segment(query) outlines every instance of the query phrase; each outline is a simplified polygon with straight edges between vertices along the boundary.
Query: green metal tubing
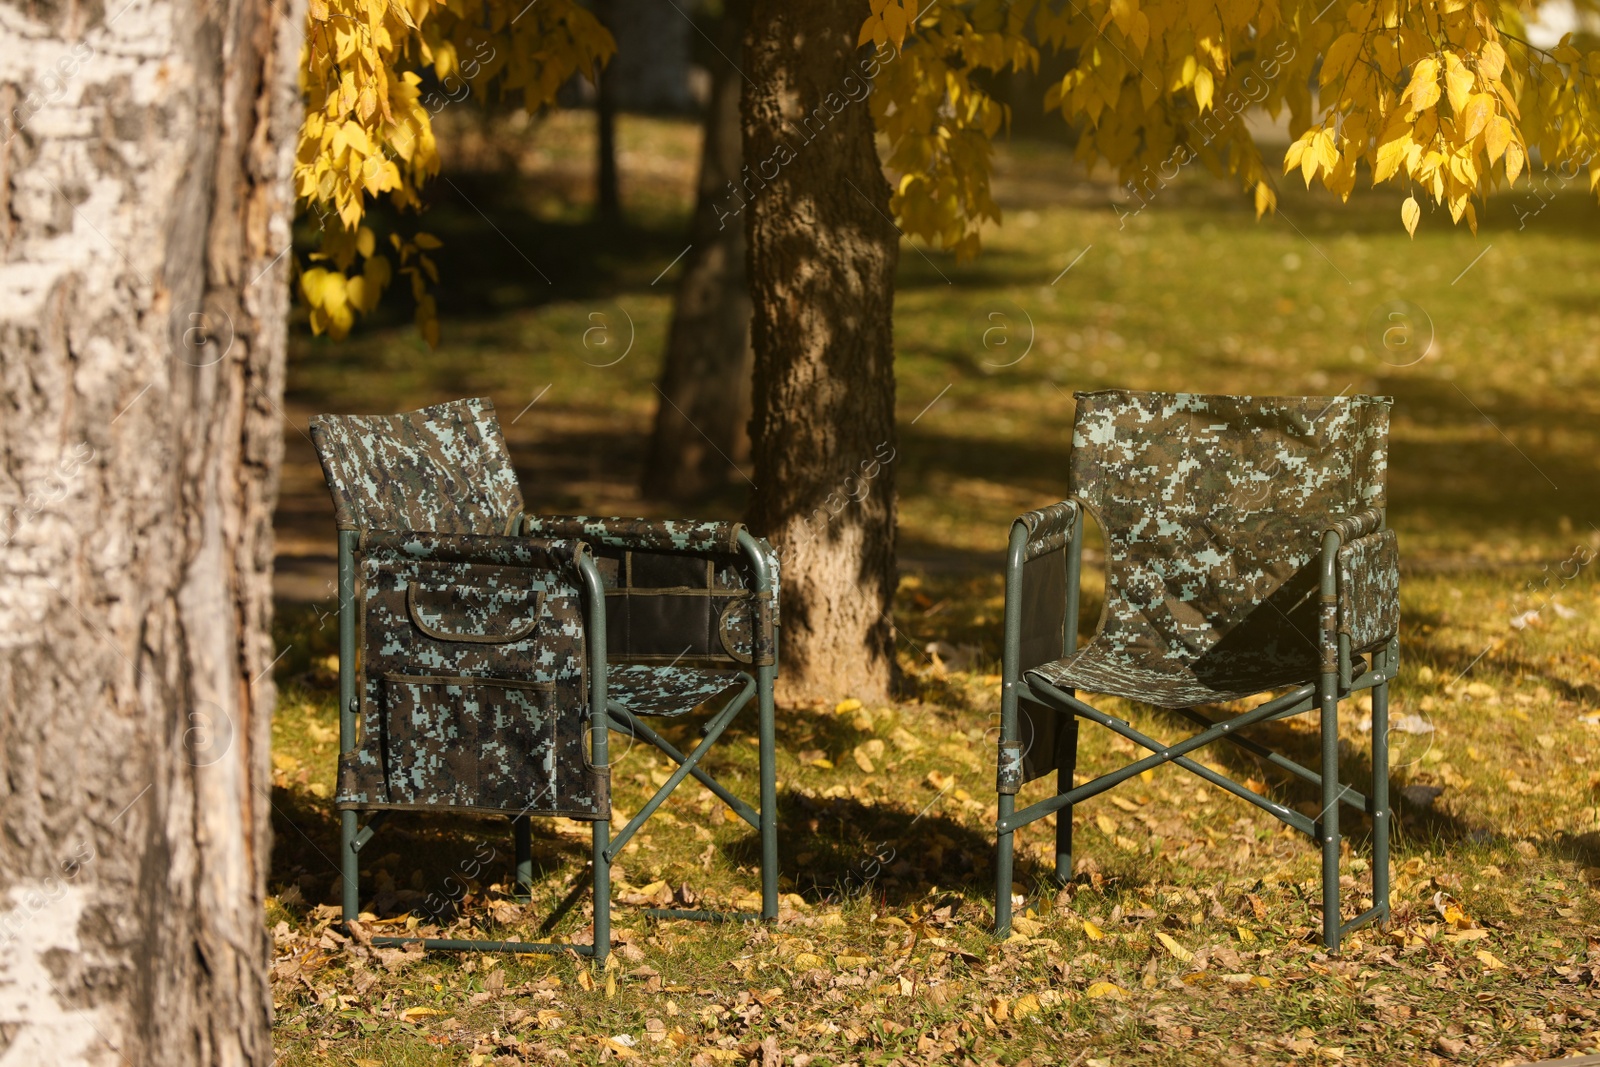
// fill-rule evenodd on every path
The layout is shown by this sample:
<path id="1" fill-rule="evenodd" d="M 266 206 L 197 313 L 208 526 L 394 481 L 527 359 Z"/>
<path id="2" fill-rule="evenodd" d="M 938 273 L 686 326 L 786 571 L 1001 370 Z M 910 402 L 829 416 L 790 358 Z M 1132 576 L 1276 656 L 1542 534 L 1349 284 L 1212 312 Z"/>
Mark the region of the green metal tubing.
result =
<path id="1" fill-rule="evenodd" d="M 1224 790 L 1260 808 L 1289 825 L 1312 837 L 1316 836 L 1314 824 L 1306 817 L 1233 781 L 1203 765 L 1186 757 L 1180 757 L 1172 762 Z M 1144 747 L 1159 750 L 1162 745 L 1123 722 L 1091 707 L 1096 715 L 1085 717 Z M 1130 775 L 1118 779 L 1104 788 L 1109 788 L 1127 779 Z M 1087 788 L 1102 780 L 1097 779 L 1082 788 Z"/>
<path id="2" fill-rule="evenodd" d="M 1067 794 L 1074 788 L 1079 726 L 1077 716 L 1067 716 L 1064 725 L 1064 736 L 1058 736 L 1057 795 Z M 1055 875 L 1057 882 L 1064 885 L 1073 877 L 1073 806 L 1069 804 L 1059 810 L 1055 830 Z"/>
<path id="3" fill-rule="evenodd" d="M 1339 781 L 1338 726 L 1338 695 L 1339 672 L 1335 669 L 1323 671 L 1319 685 L 1321 750 L 1322 808 L 1319 829 L 1321 833 L 1324 946 L 1331 953 L 1337 953 L 1340 939 L 1340 885 L 1339 881 L 1340 843 L 1339 807 L 1342 788 Z M 1340 543 L 1339 535 L 1331 531 L 1325 534 L 1322 554 L 1321 601 L 1324 608 L 1337 603 L 1337 554 Z M 1324 633 L 1321 638 L 1325 643 L 1332 635 Z"/>
<path id="4" fill-rule="evenodd" d="M 774 683 L 776 670 L 775 665 L 764 665 L 758 669 L 759 724 L 760 822 L 759 829 L 762 851 L 762 918 L 772 923 L 778 919 L 779 875 L 778 860 L 778 830 Z"/>
<path id="5" fill-rule="evenodd" d="M 1010 532 L 1005 583 L 1005 593 L 1000 734 L 997 749 L 997 765 L 1006 747 L 1018 741 L 1018 687 L 1022 684 L 1020 676 L 1020 653 L 1023 567 L 1026 561 L 1027 527 L 1019 521 L 1013 524 Z M 1012 921 L 1011 889 L 1014 863 L 1014 839 L 1011 821 L 1015 813 L 1015 796 L 997 791 L 996 855 L 995 866 L 995 936 L 1004 938 L 1010 936 Z"/>
<path id="6" fill-rule="evenodd" d="M 1084 508 L 1080 507 L 1074 515 L 1066 553 L 1066 606 L 1063 635 L 1063 658 L 1076 654 L 1079 620 Z M 1078 722 L 1076 715 L 1067 719 L 1065 736 L 1058 739 L 1057 794 L 1066 793 L 1073 788 L 1077 760 Z M 1058 813 L 1056 828 L 1056 880 L 1063 885 L 1073 877 L 1072 841 L 1073 829 L 1072 809 L 1069 804 Z"/>
<path id="7" fill-rule="evenodd" d="M 774 686 L 777 672 L 778 652 L 775 646 L 772 664 L 757 666 L 760 826 L 762 861 L 762 917 L 768 921 L 776 921 L 778 914 L 779 871 L 777 834 L 778 828 Z M 772 587 L 773 568 L 769 564 L 770 546 L 741 529 L 737 541 L 751 564 L 758 595 L 768 593 Z M 774 626 L 780 625 L 775 617 Z"/>
<path id="8" fill-rule="evenodd" d="M 524 812 L 512 818 L 513 828 L 515 863 L 514 894 L 516 899 L 522 902 L 531 900 L 532 893 L 533 869 L 531 831 L 531 818 Z"/>
<path id="9" fill-rule="evenodd" d="M 375 813 L 353 838 L 349 845 L 350 851 L 359 852 L 365 847 L 388 820 L 390 816 L 390 811 L 385 810 Z"/>
<path id="10" fill-rule="evenodd" d="M 677 919 L 704 922 L 723 923 L 770 921 L 765 915 L 748 912 L 734 912 L 730 913 L 696 910 L 668 909 L 644 909 L 643 914 L 648 917 L 658 919 Z"/>
<path id="11" fill-rule="evenodd" d="M 1381 905 L 1376 905 L 1348 922 L 1342 924 L 1338 930 L 1341 937 L 1348 932 L 1372 922 L 1386 920 L 1388 916 L 1388 908 L 1386 903 Z"/>
<path id="12" fill-rule="evenodd" d="M 355 751 L 357 734 L 356 693 L 357 625 L 355 595 L 355 549 L 359 536 L 358 532 L 341 530 L 338 535 L 339 689 L 340 757 Z M 357 812 L 345 809 L 341 814 L 341 844 L 340 851 L 342 916 L 345 923 L 359 919 L 359 855 L 355 841 L 358 834 Z"/>
<path id="13" fill-rule="evenodd" d="M 1164 746 L 1120 721 L 1046 683 L 1034 682 L 1029 686 L 1033 693 L 1059 705 L 1062 709 L 1094 721 L 1152 750 L 1153 754 L 1065 793 L 1033 804 L 1012 816 L 1000 818 L 1000 829 L 1009 830 L 1025 825 L 1067 805 L 1081 802 L 1149 769 L 1172 762 L 1261 807 L 1288 824 L 1309 832 L 1309 820 L 1284 806 L 1252 792 L 1194 761 L 1182 759 L 1186 754 L 1226 736 L 1234 729 L 1240 729 L 1266 719 L 1278 710 L 1278 705 L 1302 699 L 1302 690 L 1297 690 L 1173 745 Z"/>
<path id="14" fill-rule="evenodd" d="M 682 766 L 690 759 L 668 741 L 653 730 L 648 724 L 618 703 L 612 701 L 607 703 L 613 718 L 622 722 L 634 736 L 642 738 Z M 755 829 L 760 827 L 759 813 L 734 794 L 698 765 L 692 765 L 690 774 Z"/>
<path id="15" fill-rule="evenodd" d="M 1388 687 L 1386 683 L 1375 688 L 1372 695 L 1372 805 L 1373 893 L 1375 906 L 1383 909 L 1383 919 L 1387 921 L 1390 904 L 1389 836 L 1392 813 L 1389 802 L 1388 747 Z"/>
<path id="16" fill-rule="evenodd" d="M 559 954 L 571 952 L 604 960 L 606 953 L 600 950 L 598 941 L 594 946 L 570 944 L 536 943 L 509 941 L 385 937 L 372 937 L 372 945 L 380 947 L 397 947 L 409 944 L 419 944 L 429 950 Z"/>
<path id="17" fill-rule="evenodd" d="M 1235 734 L 1230 734 L 1227 739 L 1236 745 L 1278 767 L 1287 771 L 1320 788 L 1321 775 L 1256 742 Z M 1374 801 L 1348 785 L 1342 785 L 1341 799 L 1345 804 L 1370 814 L 1373 810 Z M 1179 714 L 1201 726 L 1209 728 L 1217 724 L 1192 708 L 1179 710 Z"/>
<path id="18" fill-rule="evenodd" d="M 743 691 L 708 723 L 704 737 L 689 756 L 630 821 L 610 841 L 605 850 L 605 856 L 608 862 L 620 854 L 630 839 L 688 775 L 720 737 L 727 727 L 748 702 L 756 685 L 752 678 L 746 685 Z"/>
<path id="19" fill-rule="evenodd" d="M 586 639 L 589 643 L 591 764 L 598 768 L 609 768 L 608 741 L 606 623 L 604 585 L 598 569 L 586 549 L 578 556 L 578 566 L 586 597 L 587 630 Z M 592 956 L 598 961 L 604 961 L 609 952 L 610 932 L 610 871 L 607 850 L 610 843 L 609 817 L 595 820 L 592 827 L 594 939 Z M 609 773 L 607 769 L 606 804 L 610 802 Z"/>

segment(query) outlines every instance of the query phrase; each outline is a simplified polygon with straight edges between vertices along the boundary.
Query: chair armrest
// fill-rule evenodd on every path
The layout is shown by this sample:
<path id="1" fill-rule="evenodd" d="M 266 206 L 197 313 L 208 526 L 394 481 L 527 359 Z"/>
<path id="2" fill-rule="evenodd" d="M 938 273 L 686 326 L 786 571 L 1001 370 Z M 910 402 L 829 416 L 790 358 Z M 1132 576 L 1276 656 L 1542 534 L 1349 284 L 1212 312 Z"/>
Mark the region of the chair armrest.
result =
<path id="1" fill-rule="evenodd" d="M 1380 529 L 1384 521 L 1383 510 L 1376 508 L 1371 508 L 1336 519 L 1329 523 L 1326 530 L 1338 535 L 1342 544 L 1347 545 Z"/>
<path id="2" fill-rule="evenodd" d="M 631 518 L 599 518 L 575 516 L 535 516 L 522 514 L 522 534 L 535 537 L 580 539 L 594 544 L 640 551 L 737 554 L 740 550 L 739 535 L 744 529 L 743 524 L 735 522 L 709 522 Z"/>
<path id="3" fill-rule="evenodd" d="M 495 535 L 446 534 L 427 531 L 363 531 L 356 547 L 356 554 L 361 557 L 394 556 L 410 559 L 526 566 L 545 564 L 569 564 L 588 554 L 587 544 L 577 539 L 541 539 Z"/>
<path id="4" fill-rule="evenodd" d="M 537 537 L 576 538 L 599 547 L 649 554 L 711 555 L 739 565 L 736 570 L 748 572 L 747 587 L 752 604 L 750 665 L 776 667 L 778 651 L 779 560 L 769 543 L 750 534 L 742 523 L 726 521 L 701 521 L 565 516 L 537 516 L 522 514 L 520 528 L 523 535 Z"/>
<path id="5" fill-rule="evenodd" d="M 1062 552 L 1076 537 L 1080 507 L 1075 501 L 1065 501 L 1021 515 L 1012 526 L 1007 570 L 1005 628 L 1002 673 L 1008 681 L 1017 681 L 1027 669 L 1061 658 L 1077 647 L 1078 565 L 1076 552 Z"/>
<path id="6" fill-rule="evenodd" d="M 1026 540 L 1024 550 L 1024 563 L 1065 547 L 1070 541 L 1076 528 L 1080 509 L 1076 501 L 1063 501 L 1022 515 L 1015 522 L 1026 529 Z"/>

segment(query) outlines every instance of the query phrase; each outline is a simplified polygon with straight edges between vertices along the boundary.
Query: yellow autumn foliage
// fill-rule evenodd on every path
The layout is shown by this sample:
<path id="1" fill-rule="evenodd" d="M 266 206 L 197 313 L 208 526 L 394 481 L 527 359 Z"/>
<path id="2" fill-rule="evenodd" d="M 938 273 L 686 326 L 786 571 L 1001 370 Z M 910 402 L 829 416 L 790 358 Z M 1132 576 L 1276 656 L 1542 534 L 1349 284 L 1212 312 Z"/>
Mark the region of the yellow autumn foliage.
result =
<path id="1" fill-rule="evenodd" d="M 1288 119 L 1292 139 L 1284 167 L 1348 199 L 1363 163 L 1376 183 L 1390 182 L 1409 191 L 1401 222 L 1414 233 L 1425 198 L 1476 230 L 1475 199 L 1518 180 L 1532 155 L 1567 178 L 1586 168 L 1592 189 L 1600 188 L 1599 51 L 1579 52 L 1570 34 L 1550 51 L 1527 44 L 1525 21 L 1538 6 L 1469 1 L 1362 0 L 1085 0 L 1062 4 L 1041 0 L 872 0 L 859 39 L 898 49 L 872 97 L 879 127 L 891 143 L 890 168 L 898 174 L 894 206 L 906 231 L 967 257 L 977 250 L 982 223 L 1000 218 L 989 190 L 990 140 L 1006 121 L 1005 108 L 984 90 L 984 76 L 1038 69 L 1040 48 L 1075 55 L 1071 69 L 1047 91 L 1045 105 L 1079 129 L 1077 154 L 1087 166 L 1110 166 L 1140 202 L 1193 161 L 1237 178 L 1253 196 L 1258 215 L 1276 207 L 1276 189 L 1244 120 L 1257 107 Z"/>
<path id="2" fill-rule="evenodd" d="M 428 253 L 441 245 L 430 233 L 390 234 L 390 249 L 379 250 L 373 231 L 362 224 L 370 204 L 385 195 L 397 209 L 414 212 L 422 208 L 421 191 L 441 168 L 432 120 L 445 108 L 470 96 L 511 100 L 533 113 L 552 104 L 560 86 L 577 73 L 592 77 L 615 50 L 611 35 L 588 10 L 571 0 L 309 0 L 301 80 L 308 108 L 300 132 L 293 181 L 302 208 L 319 226 L 318 242 L 309 266 L 299 265 L 300 293 L 309 306 L 312 331 L 343 338 L 358 315 L 370 312 L 397 271 L 410 282 L 419 329 L 431 344 L 437 342 L 437 314 L 429 283 L 437 282 L 437 268 Z"/>
<path id="3" fill-rule="evenodd" d="M 988 90 L 998 74 L 1038 70 L 1043 49 L 1076 57 L 1067 73 L 1047 88 L 1044 104 L 1078 129 L 1077 155 L 1089 167 L 1109 167 L 1141 203 L 1192 162 L 1238 179 L 1261 215 L 1276 207 L 1277 189 L 1245 121 L 1254 109 L 1287 116 L 1292 139 L 1283 167 L 1348 199 L 1363 165 L 1374 181 L 1406 189 L 1401 223 L 1414 234 L 1428 201 L 1477 229 L 1477 199 L 1527 173 L 1531 159 L 1570 178 L 1587 169 L 1591 189 L 1600 189 L 1600 51 L 1579 52 L 1570 34 L 1549 51 L 1527 44 L 1525 22 L 1538 7 L 1471 0 L 1072 0 L 871 0 L 858 40 L 879 48 L 870 107 L 889 148 L 893 209 L 903 230 L 967 259 L 978 252 L 983 225 L 1001 220 L 990 186 L 993 144 L 1010 122 L 1007 107 Z M 615 50 L 610 33 L 576 0 L 310 0 L 303 70 L 307 106 L 294 173 L 297 195 L 322 232 L 299 283 L 315 331 L 342 338 L 358 315 L 370 312 L 396 272 L 409 279 L 423 336 L 437 341 L 436 311 L 428 286 L 438 278 L 429 234 L 393 235 L 383 251 L 363 221 L 370 203 L 384 195 L 400 210 L 421 210 L 421 190 L 440 168 L 431 119 L 454 101 L 498 96 L 535 111 L 551 105 L 560 86 L 576 72 L 591 77 Z"/>

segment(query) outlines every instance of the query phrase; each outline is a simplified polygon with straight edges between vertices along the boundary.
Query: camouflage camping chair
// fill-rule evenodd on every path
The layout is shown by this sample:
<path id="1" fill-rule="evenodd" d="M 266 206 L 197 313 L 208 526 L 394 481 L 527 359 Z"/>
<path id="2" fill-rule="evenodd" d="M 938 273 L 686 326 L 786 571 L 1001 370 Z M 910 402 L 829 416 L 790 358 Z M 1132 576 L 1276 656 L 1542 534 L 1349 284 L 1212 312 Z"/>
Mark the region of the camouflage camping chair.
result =
<path id="1" fill-rule="evenodd" d="M 1174 763 L 1311 836 L 1323 849 L 1323 943 L 1335 951 L 1344 932 L 1389 915 L 1387 693 L 1398 668 L 1398 558 L 1394 532 L 1384 528 L 1388 398 L 1265 398 L 1103 391 L 1078 394 L 1068 500 L 1023 516 L 1012 526 L 1007 569 L 998 783 L 996 931 L 1010 934 L 1014 833 L 1056 812 L 1056 878 L 1072 877 L 1072 806 L 1160 764 Z M 1190 757 L 1197 749 L 1223 739 L 1320 788 L 1321 811 L 1315 819 L 1249 789 Z M 1340 802 L 1372 817 L 1373 907 L 1340 923 Z M 1372 791 L 1367 797 L 1339 781 L 1337 714 L 1340 702 L 1362 689 L 1371 689 Z M 1321 768 L 1315 772 L 1241 734 L 1246 727 L 1320 708 Z M 1081 785 L 1074 785 L 1078 717 L 1100 724 L 1152 754 Z M 1166 745 L 1078 698 L 1081 689 L 1175 710 L 1202 729 L 1182 742 Z M 1098 630 L 1081 649 L 1077 637 L 1084 514 L 1099 524 L 1106 543 L 1106 599 Z M 1016 794 L 1024 784 L 1054 771 L 1056 795 L 1016 811 Z M 1218 717 L 1199 709 L 1285 689 L 1247 711 Z"/>
<path id="2" fill-rule="evenodd" d="M 526 894 L 533 878 L 530 816 L 563 816 L 592 823 L 593 946 L 424 938 L 425 948 L 581 952 L 604 958 L 609 950 L 610 868 L 630 837 L 687 775 L 696 777 L 762 833 L 763 918 L 777 916 L 772 684 L 775 673 L 777 576 L 770 549 L 736 525 L 601 521 L 618 532 L 596 537 L 598 560 L 585 537 L 547 532 L 523 516 L 520 491 L 491 401 L 477 398 L 393 416 L 317 416 L 310 431 L 333 496 L 339 532 L 340 674 L 340 760 L 337 801 L 341 814 L 342 909 L 346 921 L 359 917 L 360 853 L 393 810 L 509 816 L 514 826 L 516 887 Z M 708 577 L 684 597 L 716 618 L 697 633 L 684 657 L 670 664 L 647 657 L 621 663 L 610 651 L 631 652 L 651 628 L 616 606 L 619 585 L 646 597 L 650 577 L 670 563 L 686 565 Z M 681 765 L 618 836 L 611 836 L 609 730 L 650 741 Z M 760 710 L 761 794 L 757 812 L 700 769 L 700 760 L 737 714 L 754 699 Z M 701 742 L 685 757 L 642 719 L 683 714 L 710 707 Z M 679 587 L 653 589 L 657 614 L 671 617 Z M 656 911 L 684 918 L 750 918 L 705 912 Z M 589 532 L 592 520 L 551 521 L 552 526 Z M 619 566 L 614 543 L 641 549 Z M 582 882 L 544 929 L 577 898 Z M 374 938 L 381 945 L 418 939 Z"/>

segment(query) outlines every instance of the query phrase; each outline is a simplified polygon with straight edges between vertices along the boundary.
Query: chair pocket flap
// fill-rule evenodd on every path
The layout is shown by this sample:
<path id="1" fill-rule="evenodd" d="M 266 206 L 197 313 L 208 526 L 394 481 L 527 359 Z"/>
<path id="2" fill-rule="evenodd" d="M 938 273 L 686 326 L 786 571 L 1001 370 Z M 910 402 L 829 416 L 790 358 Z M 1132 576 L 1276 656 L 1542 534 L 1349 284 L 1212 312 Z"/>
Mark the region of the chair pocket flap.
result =
<path id="1" fill-rule="evenodd" d="M 439 641 L 497 644 L 521 641 L 534 631 L 543 609 L 545 593 L 523 586 L 488 586 L 419 578 L 406 586 L 407 611 L 412 622 L 424 635 Z"/>
<path id="2" fill-rule="evenodd" d="M 1391 528 L 1357 539 L 1338 551 L 1338 630 L 1349 637 L 1352 652 L 1361 652 L 1380 646 L 1399 631 L 1399 565 L 1396 535 Z"/>

